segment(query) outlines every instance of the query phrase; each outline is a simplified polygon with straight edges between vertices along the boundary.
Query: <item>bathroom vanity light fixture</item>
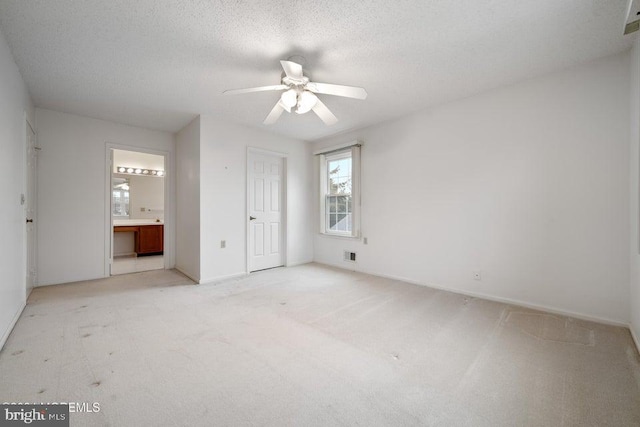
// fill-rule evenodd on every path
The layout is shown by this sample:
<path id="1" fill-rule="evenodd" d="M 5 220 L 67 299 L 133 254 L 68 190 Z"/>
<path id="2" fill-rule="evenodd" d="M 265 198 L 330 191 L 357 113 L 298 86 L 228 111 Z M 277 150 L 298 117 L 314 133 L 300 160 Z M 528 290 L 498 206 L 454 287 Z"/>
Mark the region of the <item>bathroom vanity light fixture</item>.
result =
<path id="1" fill-rule="evenodd" d="M 122 174 L 137 175 L 142 175 L 159 177 L 163 177 L 166 173 L 162 170 L 153 170 L 149 169 L 135 168 L 123 166 L 118 166 L 116 169 L 118 173 Z"/>

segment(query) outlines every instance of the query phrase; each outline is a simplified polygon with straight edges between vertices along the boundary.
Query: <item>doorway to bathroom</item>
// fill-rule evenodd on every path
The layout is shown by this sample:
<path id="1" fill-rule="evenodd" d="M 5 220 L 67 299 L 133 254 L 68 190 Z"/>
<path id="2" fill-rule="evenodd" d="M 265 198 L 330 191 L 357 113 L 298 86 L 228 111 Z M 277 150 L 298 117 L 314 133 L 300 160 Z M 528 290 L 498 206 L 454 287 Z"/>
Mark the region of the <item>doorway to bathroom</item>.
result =
<path id="1" fill-rule="evenodd" d="M 165 242 L 165 184 L 166 177 L 165 156 L 121 149 L 110 149 L 111 163 L 111 255 L 110 274 L 115 275 L 160 269 L 165 267 Z"/>

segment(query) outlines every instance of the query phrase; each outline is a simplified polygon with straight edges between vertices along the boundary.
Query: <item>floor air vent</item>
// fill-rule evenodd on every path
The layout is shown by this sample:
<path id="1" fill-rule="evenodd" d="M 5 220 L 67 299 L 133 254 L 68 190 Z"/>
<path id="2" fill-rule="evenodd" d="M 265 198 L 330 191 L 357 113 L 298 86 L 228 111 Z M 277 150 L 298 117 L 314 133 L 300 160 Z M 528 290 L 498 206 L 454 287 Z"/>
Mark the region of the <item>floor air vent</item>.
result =
<path id="1" fill-rule="evenodd" d="M 355 262 L 356 260 L 356 252 L 344 251 L 344 261 Z"/>

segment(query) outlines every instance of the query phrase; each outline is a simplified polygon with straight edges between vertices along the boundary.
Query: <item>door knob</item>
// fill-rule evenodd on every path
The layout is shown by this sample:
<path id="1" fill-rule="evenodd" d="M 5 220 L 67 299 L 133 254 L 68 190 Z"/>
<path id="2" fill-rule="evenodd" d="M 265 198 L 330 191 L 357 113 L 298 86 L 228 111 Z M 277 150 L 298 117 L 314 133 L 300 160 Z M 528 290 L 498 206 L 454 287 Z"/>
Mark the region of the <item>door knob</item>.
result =
<path id="1" fill-rule="evenodd" d="M 256 217 L 250 216 L 249 219 L 251 221 L 256 219 Z"/>
<path id="2" fill-rule="evenodd" d="M 33 223 L 33 219 L 26 219 L 26 223 Z"/>

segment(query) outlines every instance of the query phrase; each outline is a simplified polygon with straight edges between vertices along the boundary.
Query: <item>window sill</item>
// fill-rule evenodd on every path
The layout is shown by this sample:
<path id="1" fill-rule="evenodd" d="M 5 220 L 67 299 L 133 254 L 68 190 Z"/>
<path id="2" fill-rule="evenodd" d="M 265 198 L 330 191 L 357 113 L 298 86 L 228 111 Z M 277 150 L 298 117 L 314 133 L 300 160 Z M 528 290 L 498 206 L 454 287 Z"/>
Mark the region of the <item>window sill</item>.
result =
<path id="1" fill-rule="evenodd" d="M 356 236 L 351 236 L 338 234 L 326 233 L 321 232 L 320 231 L 319 236 L 329 238 L 333 238 L 345 240 L 349 240 L 353 241 L 356 240 L 360 240 L 360 237 Z"/>

